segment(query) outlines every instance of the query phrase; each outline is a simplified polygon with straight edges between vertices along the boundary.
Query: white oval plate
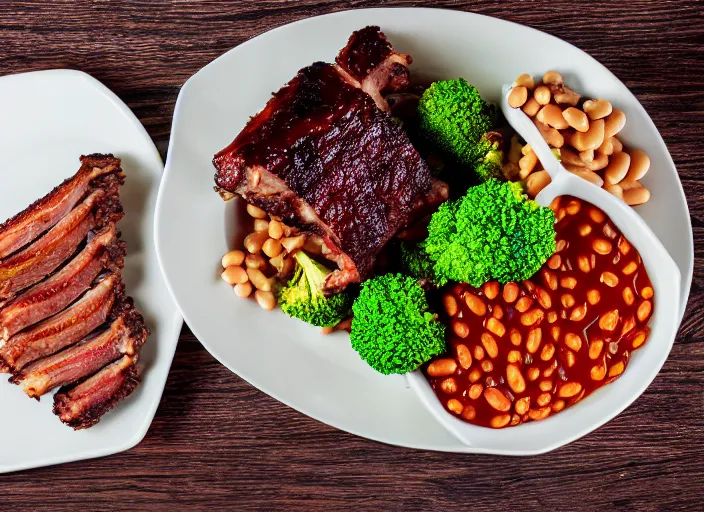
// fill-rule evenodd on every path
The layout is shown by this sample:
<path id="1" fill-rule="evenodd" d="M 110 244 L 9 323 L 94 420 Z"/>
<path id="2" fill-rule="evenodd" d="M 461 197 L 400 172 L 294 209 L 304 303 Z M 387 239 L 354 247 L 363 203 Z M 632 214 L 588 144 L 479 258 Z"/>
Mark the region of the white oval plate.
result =
<path id="1" fill-rule="evenodd" d="M 29 399 L 19 388 L 6 382 L 7 375 L 0 375 L 0 439 L 4 440 L 0 455 L 0 473 L 108 455 L 127 450 L 140 442 L 149 428 L 162 394 L 182 324 L 182 320 L 166 286 L 157 261 L 153 231 L 154 210 L 163 164 L 156 148 L 146 131 L 126 105 L 102 84 L 85 73 L 68 70 L 52 70 L 0 77 L 0 218 L 4 220 L 22 210 L 79 169 L 79 155 L 98 152 L 114 154 L 121 159 L 127 180 L 120 194 L 126 213 L 119 226 L 129 251 L 123 272 L 127 293 L 134 297 L 152 333 L 142 351 L 143 381 L 134 393 L 92 428 L 76 432 L 61 423 L 52 412 L 53 398 L 47 395 L 39 402 Z"/>
<path id="2" fill-rule="evenodd" d="M 678 263 L 682 276 L 682 312 L 692 278 L 693 244 L 688 209 L 673 162 L 659 134 L 640 104 L 620 81 L 588 55 L 565 42 L 535 30 L 496 19 L 454 11 L 409 8 L 346 11 L 304 20 L 262 34 L 218 58 L 188 80 L 177 99 L 168 158 L 157 205 L 156 233 L 159 258 L 169 286 L 188 325 L 201 342 L 224 365 L 266 393 L 309 416 L 346 431 L 375 440 L 408 447 L 461 452 L 486 451 L 463 445 L 436 422 L 408 387 L 404 378 L 380 376 L 367 367 L 350 347 L 346 335 L 322 336 L 318 329 L 289 318 L 279 311 L 264 312 L 252 301 L 239 299 L 219 277 L 221 256 L 232 247 L 234 205 L 223 203 L 214 191 L 212 156 L 234 139 L 250 117 L 264 106 L 270 95 L 294 76 L 298 69 L 318 60 L 331 62 L 352 32 L 369 24 L 379 25 L 397 50 L 413 55 L 412 76 L 416 79 L 464 77 L 477 86 L 485 97 L 498 103 L 502 86 L 524 71 L 539 74 L 548 69 L 560 69 L 579 92 L 611 100 L 629 116 L 622 140 L 647 149 L 652 159 L 652 169 L 643 182 L 653 190 L 653 200 L 637 209 Z M 518 448 L 507 453 L 527 454 L 536 452 L 530 447 Z"/>

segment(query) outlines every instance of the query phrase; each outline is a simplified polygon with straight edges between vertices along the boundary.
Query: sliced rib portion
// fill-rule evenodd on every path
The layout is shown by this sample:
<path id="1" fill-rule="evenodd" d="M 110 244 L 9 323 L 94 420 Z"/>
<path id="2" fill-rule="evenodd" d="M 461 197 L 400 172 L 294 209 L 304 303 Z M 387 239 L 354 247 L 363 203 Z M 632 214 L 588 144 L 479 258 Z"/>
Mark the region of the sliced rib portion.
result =
<path id="1" fill-rule="evenodd" d="M 59 222 L 87 192 L 91 185 L 91 181 L 100 176 L 119 170 L 120 161 L 110 155 L 90 155 L 81 157 L 81 166 L 78 172 L 72 177 L 66 180 L 47 195 L 34 203 L 26 209 L 0 225 L 0 258 L 4 258 L 23 247 Z"/>
<path id="2" fill-rule="evenodd" d="M 104 269 L 116 271 L 122 268 L 125 252 L 125 245 L 118 237 L 115 224 L 111 223 L 103 230 L 91 236 L 85 248 L 57 273 L 32 287 L 4 306 L 0 311 L 0 335 L 5 341 L 21 330 L 61 311 L 89 288 L 96 277 Z"/>
<path id="3" fill-rule="evenodd" d="M 353 33 L 350 37 L 346 46 L 339 53 L 336 59 L 336 63 L 351 83 L 365 92 L 372 97 L 379 108 L 388 112 L 389 107 L 382 94 L 402 91 L 408 88 L 410 81 L 410 74 L 408 67 L 412 61 L 412 56 L 396 52 L 378 26 L 369 26 Z"/>
<path id="4" fill-rule="evenodd" d="M 411 144 L 402 128 L 376 106 L 371 97 L 341 74 L 337 65 L 316 63 L 303 69 L 269 101 L 264 109 L 253 117 L 231 145 L 215 155 L 216 185 L 225 199 L 237 194 L 288 224 L 321 236 L 341 268 L 328 277 L 324 289 L 329 293 L 344 289 L 348 284 L 366 279 L 371 274 L 377 255 L 388 241 L 415 216 L 414 210 L 431 194 L 433 183 L 428 167 Z"/>
<path id="5" fill-rule="evenodd" d="M 11 337 L 0 349 L 0 357 L 13 372 L 18 372 L 26 365 L 41 358 L 46 357 L 78 341 L 105 322 L 114 303 L 124 295 L 124 286 L 121 281 L 120 274 L 113 273 L 104 278 L 75 303 L 71 307 L 28 330 Z"/>
<path id="6" fill-rule="evenodd" d="M 147 338 L 147 331 L 142 317 L 129 300 L 116 307 L 114 313 L 115 318 L 107 329 L 92 335 L 74 346 L 31 364 L 10 381 L 21 385 L 28 396 L 37 398 L 56 387 L 72 383 L 92 374 L 124 355 L 135 356 Z"/>
<path id="7" fill-rule="evenodd" d="M 108 190 L 101 188 L 94 190 L 85 199 L 43 236 L 21 251 L 0 262 L 0 299 L 12 298 L 17 292 L 42 280 L 72 255 L 91 229 L 101 227 L 111 222 L 117 222 L 123 215 L 116 189 L 112 192 L 114 187 L 111 183 Z M 110 176 L 104 178 L 108 184 Z"/>
<path id="8" fill-rule="evenodd" d="M 71 387 L 60 389 L 54 398 L 54 413 L 59 417 L 61 421 L 77 430 L 90 427 L 97 423 L 103 415 L 111 409 L 120 401 L 132 393 L 139 383 L 139 373 L 136 364 L 138 358 L 126 355 L 119 359 L 83 382 Z"/>

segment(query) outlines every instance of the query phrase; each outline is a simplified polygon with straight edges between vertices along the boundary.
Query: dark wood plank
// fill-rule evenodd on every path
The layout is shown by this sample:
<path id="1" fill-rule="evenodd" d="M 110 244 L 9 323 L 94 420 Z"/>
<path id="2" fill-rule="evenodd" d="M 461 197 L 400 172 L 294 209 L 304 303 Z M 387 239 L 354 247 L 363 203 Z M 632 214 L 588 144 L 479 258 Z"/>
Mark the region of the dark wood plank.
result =
<path id="1" fill-rule="evenodd" d="M 704 179 L 701 169 L 704 158 L 704 34 L 701 4 L 694 1 L 597 1 L 575 5 L 546 1 L 420 2 L 314 1 L 137 1 L 123 2 L 62 0 L 51 2 L 6 1 L 0 3 L 0 74 L 61 67 L 77 68 L 95 75 L 130 105 L 165 155 L 174 103 L 181 84 L 197 70 L 228 49 L 268 29 L 300 18 L 347 8 L 380 5 L 424 5 L 471 10 L 535 27 L 574 43 L 605 64 L 634 91 L 659 128 L 678 167 L 691 209 L 695 240 L 695 274 L 689 305 L 677 342 L 663 370 L 645 394 L 623 414 L 594 433 L 551 454 L 530 458 L 449 455 L 390 447 L 339 432 L 291 410 L 248 385 L 216 362 L 185 328 L 156 420 L 143 443 L 126 453 L 107 458 L 0 476 L 0 510 L 39 510 L 186 508 L 209 510 L 467 509 L 584 510 L 701 510 L 704 493 Z"/>

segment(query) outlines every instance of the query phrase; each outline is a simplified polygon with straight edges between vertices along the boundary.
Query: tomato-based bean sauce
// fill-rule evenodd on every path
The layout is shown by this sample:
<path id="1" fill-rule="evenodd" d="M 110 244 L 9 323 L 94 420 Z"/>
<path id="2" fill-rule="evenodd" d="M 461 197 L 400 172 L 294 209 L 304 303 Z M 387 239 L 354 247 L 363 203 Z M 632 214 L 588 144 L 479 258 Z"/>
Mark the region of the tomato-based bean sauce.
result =
<path id="1" fill-rule="evenodd" d="M 648 324 L 653 308 L 653 288 L 637 251 L 600 209 L 568 195 L 556 199 L 551 206 L 556 216 L 556 251 L 531 279 L 516 283 L 488 282 L 480 290 L 463 283 L 450 285 L 443 290 L 441 317 L 448 327 L 448 353 L 437 357 L 422 368 L 440 401 L 451 414 L 473 424 L 496 428 L 516 425 L 526 421 L 543 419 L 577 402 L 596 389 L 616 379 L 626 368 L 631 352 L 644 344 L 649 334 Z"/>

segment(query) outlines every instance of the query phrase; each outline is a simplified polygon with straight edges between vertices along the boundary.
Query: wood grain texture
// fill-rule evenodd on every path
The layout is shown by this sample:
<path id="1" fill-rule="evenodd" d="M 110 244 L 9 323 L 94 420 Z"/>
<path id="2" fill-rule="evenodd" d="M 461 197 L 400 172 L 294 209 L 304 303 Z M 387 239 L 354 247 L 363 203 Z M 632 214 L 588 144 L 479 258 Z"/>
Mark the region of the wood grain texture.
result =
<path id="1" fill-rule="evenodd" d="M 692 215 L 696 262 L 689 306 L 675 346 L 662 371 L 644 395 L 616 419 L 585 438 L 550 454 L 529 458 L 450 455 L 396 448 L 361 439 L 320 424 L 273 400 L 226 370 L 184 329 L 160 409 L 146 438 L 137 448 L 113 457 L 0 476 L 0 510 L 148 509 L 153 510 L 373 510 L 701 510 L 704 499 L 704 223 L 704 27 L 701 2 L 687 1 L 552 2 L 491 0 L 475 2 L 258 1 L 56 1 L 0 1 L 0 74 L 64 67 L 87 71 L 117 93 L 135 112 L 165 155 L 174 104 L 181 84 L 202 66 L 232 47 L 268 29 L 312 15 L 354 7 L 423 5 L 470 10 L 535 27 L 578 45 L 611 69 L 639 98 L 664 137 L 680 173 Z"/>

